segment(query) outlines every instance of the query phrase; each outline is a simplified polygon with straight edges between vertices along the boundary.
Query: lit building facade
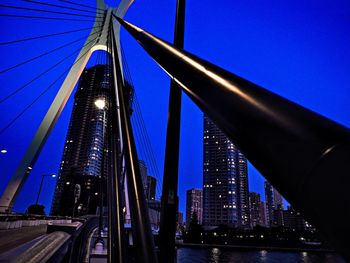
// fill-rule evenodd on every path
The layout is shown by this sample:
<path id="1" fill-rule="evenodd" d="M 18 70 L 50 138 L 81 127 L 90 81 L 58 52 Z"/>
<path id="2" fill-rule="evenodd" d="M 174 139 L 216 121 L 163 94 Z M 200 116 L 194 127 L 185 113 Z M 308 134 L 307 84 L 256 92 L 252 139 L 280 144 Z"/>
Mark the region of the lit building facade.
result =
<path id="1" fill-rule="evenodd" d="M 283 199 L 281 195 L 268 181 L 265 181 L 264 188 L 265 186 L 265 197 L 266 203 L 267 217 L 267 221 L 269 226 L 273 226 L 274 224 L 274 211 L 277 210 L 283 210 Z"/>
<path id="2" fill-rule="evenodd" d="M 186 226 L 188 230 L 188 228 L 191 221 L 194 213 L 196 213 L 199 225 L 200 224 L 202 224 L 202 207 L 203 203 L 202 190 L 193 188 L 192 189 L 186 191 Z"/>
<path id="3" fill-rule="evenodd" d="M 155 177 L 151 176 L 148 175 L 147 178 L 146 195 L 146 199 L 149 200 L 155 200 L 156 198 L 156 186 L 157 182 Z"/>
<path id="4" fill-rule="evenodd" d="M 209 227 L 214 226 L 225 225 L 246 228 L 250 228 L 249 201 L 247 160 L 239 150 L 215 124 L 206 116 L 204 116 L 204 141 L 203 168 L 203 225 Z"/>
<path id="5" fill-rule="evenodd" d="M 85 69 L 82 74 L 74 98 L 74 103 L 61 162 L 51 210 L 51 214 L 56 215 L 73 215 L 95 214 L 100 198 L 100 185 L 102 179 L 103 189 L 105 193 L 105 180 L 109 171 L 110 156 L 108 152 L 107 126 L 108 120 L 109 99 L 112 89 L 109 81 L 110 73 L 108 67 L 101 65 L 97 65 L 89 69 Z M 77 198 L 77 188 L 80 188 L 80 194 Z M 100 106 L 95 104 L 96 100 L 100 100 Z"/>
<path id="6" fill-rule="evenodd" d="M 251 226 L 254 227 L 257 225 L 260 225 L 261 219 L 260 207 L 261 205 L 260 195 L 259 194 L 254 192 L 250 192 L 249 195 L 250 213 L 250 218 Z"/>
<path id="7" fill-rule="evenodd" d="M 263 201 L 261 201 L 260 204 L 259 211 L 260 215 L 259 216 L 260 218 L 259 225 L 266 227 L 268 226 L 267 217 L 266 203 Z"/>

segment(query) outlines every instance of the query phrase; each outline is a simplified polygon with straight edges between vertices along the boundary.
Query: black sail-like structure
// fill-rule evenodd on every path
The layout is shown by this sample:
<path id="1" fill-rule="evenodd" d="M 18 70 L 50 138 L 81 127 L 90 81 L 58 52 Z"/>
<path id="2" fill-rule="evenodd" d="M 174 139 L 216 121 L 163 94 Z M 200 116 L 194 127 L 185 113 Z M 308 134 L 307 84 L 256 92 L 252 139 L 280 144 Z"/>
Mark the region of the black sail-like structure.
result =
<path id="1" fill-rule="evenodd" d="M 291 204 L 298 210 L 330 240 L 337 250 L 350 260 L 350 253 L 348 249 L 350 245 L 350 216 L 345 206 L 350 202 L 350 197 L 348 193 L 350 164 L 350 133 L 349 129 L 267 90 L 253 83 L 212 64 L 185 51 L 177 49 L 170 44 L 117 17 L 117 19 L 142 46 L 149 54 L 183 89 L 186 93 L 227 135 L 242 151 L 252 163 Z"/>

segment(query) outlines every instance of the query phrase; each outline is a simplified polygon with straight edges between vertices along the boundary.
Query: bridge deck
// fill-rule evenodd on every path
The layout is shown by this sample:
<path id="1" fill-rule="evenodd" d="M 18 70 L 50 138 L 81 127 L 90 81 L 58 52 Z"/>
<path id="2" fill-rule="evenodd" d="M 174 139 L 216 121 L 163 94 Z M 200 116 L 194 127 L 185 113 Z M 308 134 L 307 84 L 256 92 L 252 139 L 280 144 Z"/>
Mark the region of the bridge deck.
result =
<path id="1" fill-rule="evenodd" d="M 46 233 L 47 225 L 38 225 L 40 226 L 24 227 L 16 229 L 0 230 L 0 254 L 1 254 L 19 246 L 36 238 Z"/>

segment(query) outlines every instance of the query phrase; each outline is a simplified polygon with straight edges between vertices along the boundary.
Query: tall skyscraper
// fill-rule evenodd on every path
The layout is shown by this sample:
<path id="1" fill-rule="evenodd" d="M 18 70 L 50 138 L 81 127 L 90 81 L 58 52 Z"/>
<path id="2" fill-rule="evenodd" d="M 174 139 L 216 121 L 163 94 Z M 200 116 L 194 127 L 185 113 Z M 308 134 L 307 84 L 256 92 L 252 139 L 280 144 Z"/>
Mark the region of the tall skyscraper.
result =
<path id="1" fill-rule="evenodd" d="M 89 69 L 85 69 L 82 73 L 74 99 L 74 104 L 66 138 L 62 159 L 58 174 L 59 174 L 55 190 L 51 211 L 52 215 L 72 215 L 74 210 L 74 215 L 95 214 L 100 198 L 100 190 L 99 185 L 103 179 L 105 188 L 105 179 L 109 171 L 110 156 L 107 151 L 108 147 L 107 133 L 106 131 L 108 120 L 109 99 L 111 92 L 109 77 L 110 73 L 108 68 L 102 65 L 98 65 Z"/>
<path id="2" fill-rule="evenodd" d="M 186 191 L 186 228 L 188 228 L 191 221 L 194 213 L 198 214 L 197 215 L 198 223 L 202 225 L 202 204 L 203 206 L 202 199 L 202 190 L 193 188 L 191 189 Z"/>
<path id="3" fill-rule="evenodd" d="M 139 160 L 139 167 L 142 180 L 143 188 L 145 193 L 146 193 L 147 181 L 148 171 L 146 163 L 142 160 Z"/>
<path id="4" fill-rule="evenodd" d="M 146 193 L 146 199 L 149 200 L 155 200 L 156 196 L 156 178 L 152 176 L 147 176 L 147 180 Z"/>
<path id="5" fill-rule="evenodd" d="M 248 181 L 247 168 L 247 160 L 239 150 L 215 124 L 206 116 L 204 116 L 204 143 L 203 178 L 203 224 L 206 226 L 217 226 L 222 224 L 245 228 L 250 228 L 249 203 Z"/>
<path id="6" fill-rule="evenodd" d="M 261 217 L 260 210 L 261 202 L 259 193 L 251 192 L 250 191 L 249 196 L 250 210 L 250 214 L 251 226 L 254 227 L 257 225 L 259 225 L 261 220 L 260 215 Z"/>
<path id="7" fill-rule="evenodd" d="M 266 203 L 263 201 L 261 201 L 260 204 L 259 210 L 260 216 L 260 218 L 259 225 L 266 227 L 267 225 L 268 227 L 267 216 Z"/>
<path id="8" fill-rule="evenodd" d="M 281 195 L 268 181 L 265 181 L 265 197 L 266 203 L 267 217 L 267 221 L 269 226 L 272 226 L 273 224 L 274 218 L 273 220 L 274 210 L 280 209 L 281 211 L 283 208 L 283 199 Z"/>

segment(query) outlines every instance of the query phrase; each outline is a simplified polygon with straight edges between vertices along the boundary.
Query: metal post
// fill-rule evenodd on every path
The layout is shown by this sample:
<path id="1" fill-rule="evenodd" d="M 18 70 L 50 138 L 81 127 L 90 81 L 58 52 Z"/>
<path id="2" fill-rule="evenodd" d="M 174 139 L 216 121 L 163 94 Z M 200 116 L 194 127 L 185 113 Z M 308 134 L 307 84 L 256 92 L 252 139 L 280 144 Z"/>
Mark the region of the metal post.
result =
<path id="1" fill-rule="evenodd" d="M 252 163 L 291 204 L 313 225 L 326 236 L 333 246 L 349 260 L 350 256 L 349 248 L 350 244 L 350 216 L 344 208 L 344 204 L 350 203 L 350 197 L 348 188 L 350 181 L 348 174 L 350 169 L 350 130 L 347 128 L 244 79 L 193 55 L 188 52 L 180 50 L 156 37 L 118 18 L 120 22 L 138 41 L 146 50 L 183 89 L 199 108 L 211 118 L 242 151 Z"/>
<path id="2" fill-rule="evenodd" d="M 39 189 L 36 200 L 36 205 L 38 205 L 38 203 L 40 195 L 42 188 L 43 183 L 45 175 L 42 175 L 42 177 Z"/>
<path id="3" fill-rule="evenodd" d="M 178 208 L 178 170 L 179 156 L 180 134 L 181 108 L 181 89 L 175 81 L 171 79 L 168 114 L 168 121 L 166 141 L 166 146 L 164 166 L 164 171 L 161 202 L 160 229 L 159 247 L 160 247 L 159 261 L 165 263 L 176 260 L 175 249 L 176 219 Z M 177 4 L 174 39 L 174 46 L 183 50 L 184 44 L 184 31 L 185 9 L 185 0 L 177 0 Z"/>
<path id="4" fill-rule="evenodd" d="M 124 145 L 123 151 L 125 155 L 125 161 L 127 172 L 126 172 L 128 180 L 128 190 L 129 196 L 132 225 L 137 252 L 136 256 L 139 260 L 136 262 L 153 263 L 158 262 L 155 251 L 154 243 L 149 220 L 148 210 L 143 189 L 143 185 L 138 163 L 138 158 L 130 120 L 130 112 L 125 101 L 125 94 L 123 90 L 124 86 L 124 82 L 122 78 L 117 49 L 114 39 L 112 38 L 113 43 L 112 50 L 113 48 L 114 70 L 116 81 L 116 96 L 117 106 L 119 102 L 120 116 L 120 121 L 122 133 L 123 147 Z"/>
<path id="5" fill-rule="evenodd" d="M 121 151 L 120 134 L 118 125 L 120 125 L 119 110 L 120 112 L 116 99 L 116 73 L 112 58 L 115 56 L 115 50 L 111 49 L 113 36 L 113 33 L 110 33 L 108 48 L 111 55 L 109 58 L 110 66 L 114 66 L 108 70 L 113 70 L 113 79 L 114 85 L 111 85 L 112 92 L 111 93 L 109 109 L 110 115 L 108 128 L 109 128 L 110 153 L 112 162 L 110 167 L 111 171 L 109 174 L 107 187 L 108 199 L 108 223 L 108 263 L 118 262 L 122 263 L 126 261 L 125 238 L 124 224 L 122 206 L 122 195 L 123 193 L 121 183 L 122 172 L 121 159 Z"/>

